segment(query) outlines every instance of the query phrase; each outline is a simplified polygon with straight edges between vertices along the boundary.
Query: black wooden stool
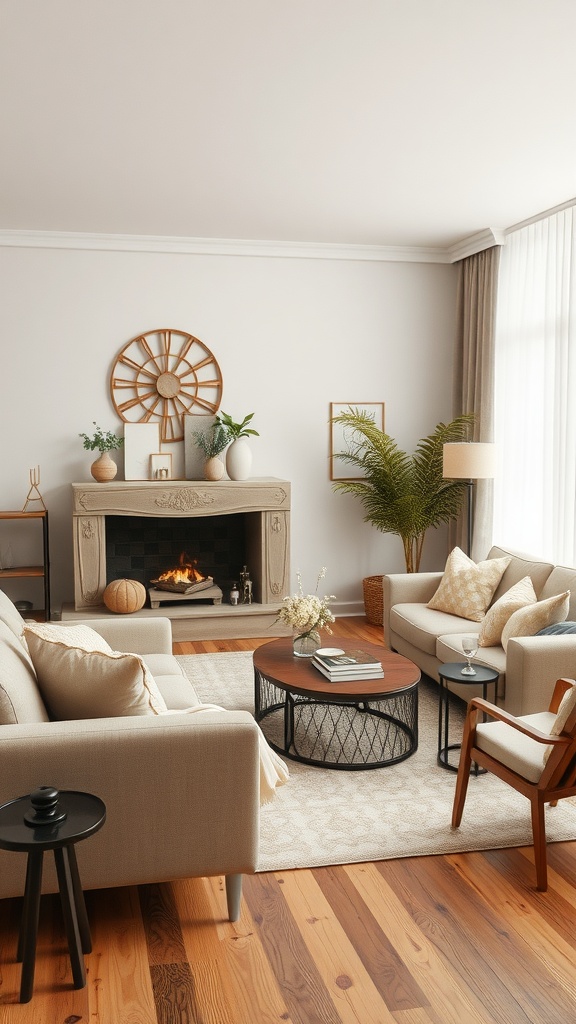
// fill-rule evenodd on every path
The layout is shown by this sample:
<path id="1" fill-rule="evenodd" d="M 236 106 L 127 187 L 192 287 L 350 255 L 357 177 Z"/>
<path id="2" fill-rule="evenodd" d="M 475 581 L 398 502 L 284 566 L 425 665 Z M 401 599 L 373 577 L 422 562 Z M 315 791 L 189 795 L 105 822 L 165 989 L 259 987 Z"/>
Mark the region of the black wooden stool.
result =
<path id="1" fill-rule="evenodd" d="M 23 912 L 19 936 L 17 958 L 22 964 L 20 1002 L 27 1002 L 32 998 L 44 851 L 53 850 L 75 989 L 86 985 L 85 963 L 82 954 L 91 952 L 92 945 L 84 898 L 79 876 L 74 845 L 99 830 L 105 822 L 106 810 L 104 803 L 97 797 L 87 793 L 72 791 L 59 792 L 51 787 L 41 787 L 28 796 L 19 798 L 0 806 L 0 849 L 28 853 Z"/>

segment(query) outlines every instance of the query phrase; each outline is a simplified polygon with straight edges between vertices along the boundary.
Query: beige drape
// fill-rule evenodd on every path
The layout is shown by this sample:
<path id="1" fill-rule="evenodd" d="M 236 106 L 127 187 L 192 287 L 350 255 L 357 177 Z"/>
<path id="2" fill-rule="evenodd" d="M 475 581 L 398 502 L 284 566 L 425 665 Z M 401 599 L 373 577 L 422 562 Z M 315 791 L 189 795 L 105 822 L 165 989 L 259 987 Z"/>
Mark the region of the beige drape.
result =
<path id="1" fill-rule="evenodd" d="M 500 246 L 495 246 L 460 261 L 458 308 L 453 400 L 453 412 L 455 416 L 465 413 L 474 413 L 476 417 L 472 441 L 493 442 L 494 376 L 494 345 L 498 271 Z M 473 492 L 473 532 L 471 557 L 477 560 L 484 559 L 492 543 L 493 485 L 491 480 L 474 481 Z M 451 535 L 451 541 L 466 550 L 467 513 L 465 508 L 464 513 Z"/>

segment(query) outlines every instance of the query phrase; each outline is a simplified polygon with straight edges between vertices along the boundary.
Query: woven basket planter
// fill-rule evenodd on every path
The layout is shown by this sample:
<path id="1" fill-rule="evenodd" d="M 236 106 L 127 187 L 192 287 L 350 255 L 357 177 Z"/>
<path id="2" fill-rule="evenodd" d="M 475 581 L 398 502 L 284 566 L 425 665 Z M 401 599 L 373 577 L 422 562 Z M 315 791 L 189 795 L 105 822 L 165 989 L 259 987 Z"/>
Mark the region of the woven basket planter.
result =
<path id="1" fill-rule="evenodd" d="M 375 625 L 383 625 L 383 578 L 381 574 L 377 576 L 371 576 L 363 579 L 363 585 L 365 612 L 368 623 Z"/>

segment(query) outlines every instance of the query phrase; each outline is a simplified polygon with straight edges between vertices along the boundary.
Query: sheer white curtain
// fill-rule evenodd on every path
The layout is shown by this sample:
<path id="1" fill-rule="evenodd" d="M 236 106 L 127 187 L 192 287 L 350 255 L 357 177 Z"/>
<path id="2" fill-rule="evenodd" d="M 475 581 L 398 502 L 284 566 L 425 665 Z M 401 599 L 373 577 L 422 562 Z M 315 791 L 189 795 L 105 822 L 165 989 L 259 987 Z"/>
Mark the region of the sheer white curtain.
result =
<path id="1" fill-rule="evenodd" d="M 501 254 L 496 325 L 494 419 L 500 464 L 494 487 L 494 541 L 568 565 L 576 565 L 576 218 L 573 206 L 510 234 Z"/>

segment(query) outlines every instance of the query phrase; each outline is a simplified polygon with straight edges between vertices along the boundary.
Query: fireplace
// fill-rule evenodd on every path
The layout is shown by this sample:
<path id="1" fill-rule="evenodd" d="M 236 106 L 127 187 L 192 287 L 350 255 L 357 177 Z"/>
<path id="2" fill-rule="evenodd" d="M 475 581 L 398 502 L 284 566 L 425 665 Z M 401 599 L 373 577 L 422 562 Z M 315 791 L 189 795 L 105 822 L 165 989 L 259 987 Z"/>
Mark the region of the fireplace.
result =
<path id="1" fill-rule="evenodd" d="M 93 614 L 107 614 L 101 598 L 108 582 L 123 577 L 140 580 L 149 591 L 153 581 L 184 553 L 194 560 L 202 577 L 210 577 L 222 593 L 221 603 L 199 593 L 188 602 L 179 595 L 161 601 L 161 608 L 146 607 L 136 615 L 169 615 L 175 640 L 210 639 L 283 635 L 285 628 L 273 626 L 279 606 L 290 585 L 290 483 L 270 477 L 237 482 L 161 481 L 123 481 L 106 484 L 73 484 L 74 561 L 75 607 L 63 609 L 63 618 L 85 618 Z M 252 603 L 232 606 L 228 597 L 244 566 L 250 572 Z"/>

